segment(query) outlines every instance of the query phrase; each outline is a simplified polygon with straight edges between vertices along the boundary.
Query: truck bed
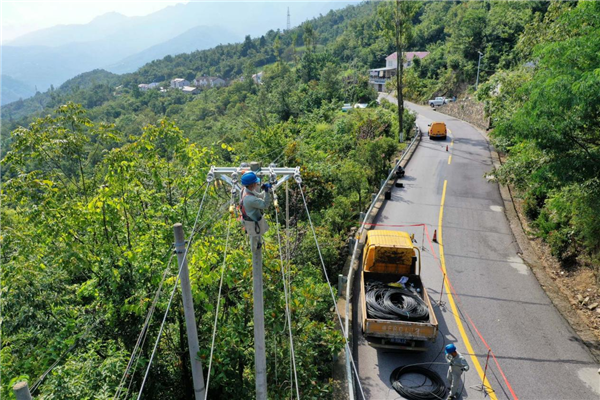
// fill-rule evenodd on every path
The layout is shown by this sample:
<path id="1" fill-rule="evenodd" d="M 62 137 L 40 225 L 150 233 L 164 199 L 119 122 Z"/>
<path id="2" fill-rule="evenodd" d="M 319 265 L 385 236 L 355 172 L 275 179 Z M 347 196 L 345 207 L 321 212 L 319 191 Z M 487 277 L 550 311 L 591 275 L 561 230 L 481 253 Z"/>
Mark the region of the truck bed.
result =
<path id="1" fill-rule="evenodd" d="M 399 349 L 421 350 L 425 347 L 419 346 L 419 342 L 424 341 L 435 341 L 438 329 L 438 323 L 425 287 L 423 286 L 419 275 L 409 275 L 386 273 L 363 272 L 361 275 L 361 286 L 360 297 L 362 312 L 362 322 L 363 334 L 372 346 Z M 409 283 L 413 283 L 415 287 L 421 289 L 421 297 L 427 305 L 429 312 L 429 320 L 416 322 L 399 320 L 388 320 L 368 318 L 366 304 L 365 283 L 373 281 L 377 281 L 385 283 L 396 282 L 403 276 L 409 276 Z"/>

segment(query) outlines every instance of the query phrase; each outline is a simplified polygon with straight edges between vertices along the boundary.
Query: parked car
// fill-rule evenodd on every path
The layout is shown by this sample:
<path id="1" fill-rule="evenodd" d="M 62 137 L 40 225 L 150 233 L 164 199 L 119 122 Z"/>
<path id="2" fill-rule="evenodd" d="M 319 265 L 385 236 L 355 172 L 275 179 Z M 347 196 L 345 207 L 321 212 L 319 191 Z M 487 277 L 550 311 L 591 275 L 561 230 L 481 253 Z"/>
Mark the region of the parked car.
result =
<path id="1" fill-rule="evenodd" d="M 429 100 L 429 105 L 432 107 L 440 106 L 448 103 L 448 100 L 444 97 L 437 97 L 433 100 Z"/>

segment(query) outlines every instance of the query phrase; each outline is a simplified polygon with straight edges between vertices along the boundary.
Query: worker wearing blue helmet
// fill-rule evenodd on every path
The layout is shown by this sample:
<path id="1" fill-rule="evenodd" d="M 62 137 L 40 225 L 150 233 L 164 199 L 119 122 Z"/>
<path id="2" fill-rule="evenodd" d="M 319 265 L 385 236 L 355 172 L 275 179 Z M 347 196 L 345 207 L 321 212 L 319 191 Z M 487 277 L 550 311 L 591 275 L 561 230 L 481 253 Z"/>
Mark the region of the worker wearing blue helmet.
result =
<path id="1" fill-rule="evenodd" d="M 261 190 L 260 179 L 254 172 L 250 171 L 243 174 L 241 182 L 244 187 L 240 204 L 241 213 L 244 221 L 254 221 L 256 224 L 262 221 L 263 210 L 269 206 L 271 201 L 270 191 L 271 189 L 271 185 L 267 183 L 262 185 L 262 192 Z M 269 228 L 265 224 L 266 228 L 264 231 Z M 260 234 L 265 233 L 261 231 Z"/>
<path id="2" fill-rule="evenodd" d="M 449 364 L 449 370 L 448 368 L 447 378 L 450 391 L 448 399 L 457 399 L 462 373 L 469 370 L 469 365 L 465 359 L 457 350 L 455 344 L 449 344 L 445 347 L 446 359 Z"/>

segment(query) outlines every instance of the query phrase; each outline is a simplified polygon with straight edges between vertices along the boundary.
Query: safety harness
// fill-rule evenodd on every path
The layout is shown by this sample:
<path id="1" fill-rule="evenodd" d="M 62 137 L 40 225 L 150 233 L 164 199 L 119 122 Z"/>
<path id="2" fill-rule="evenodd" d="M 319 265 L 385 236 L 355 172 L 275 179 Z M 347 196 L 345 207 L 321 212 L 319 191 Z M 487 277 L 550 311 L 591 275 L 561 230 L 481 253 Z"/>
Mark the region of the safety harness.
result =
<path id="1" fill-rule="evenodd" d="M 260 234 L 261 232 L 259 223 L 260 219 L 257 221 L 254 220 L 247 215 L 246 212 L 244 205 L 244 198 L 247 196 L 255 196 L 255 194 L 249 191 L 245 188 L 244 188 L 240 202 L 239 209 L 240 207 L 241 214 L 241 218 L 245 221 L 253 221 L 254 223 L 254 227 L 256 234 Z M 246 226 L 246 223 L 242 225 Z M 262 215 L 261 218 L 262 220 Z"/>

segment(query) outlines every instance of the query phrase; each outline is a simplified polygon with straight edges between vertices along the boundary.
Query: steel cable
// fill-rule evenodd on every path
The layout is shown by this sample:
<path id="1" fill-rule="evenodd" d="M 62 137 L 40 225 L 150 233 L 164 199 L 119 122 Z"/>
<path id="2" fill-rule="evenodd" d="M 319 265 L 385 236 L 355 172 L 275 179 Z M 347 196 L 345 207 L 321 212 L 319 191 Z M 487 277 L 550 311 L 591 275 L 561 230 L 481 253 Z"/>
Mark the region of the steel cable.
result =
<path id="1" fill-rule="evenodd" d="M 184 252 L 183 259 L 179 268 L 177 276 L 173 286 L 169 301 L 165 312 L 161 324 L 149 362 L 138 394 L 137 400 L 141 398 L 144 386 L 148 376 L 151 365 L 158 347 L 159 342 L 165 325 L 167 316 L 175 294 L 181 272 L 187 256 L 201 213 L 203 206 L 210 185 L 210 181 L 206 186 L 196 217 L 191 233 L 191 234 Z"/>
<path id="2" fill-rule="evenodd" d="M 348 336 L 343 324 L 342 319 L 337 304 L 333 290 L 326 268 L 321 250 L 318 241 L 313 223 L 309 211 L 306 199 L 302 187 L 301 180 L 296 180 L 302 197 L 309 223 L 320 259 L 324 274 L 328 284 L 334 307 L 344 338 L 346 351 L 350 359 L 363 400 L 366 398 L 362 385 L 360 381 L 360 377 L 355 363 L 353 358 L 348 340 Z"/>
<path id="3" fill-rule="evenodd" d="M 429 312 L 428 307 L 424 300 L 415 292 L 403 289 L 388 286 L 378 281 L 372 281 L 365 284 L 365 296 L 367 312 L 370 318 L 389 320 L 399 320 L 416 322 L 429 320 Z"/>
<path id="4" fill-rule="evenodd" d="M 216 334 L 219 312 L 222 289 L 224 278 L 224 274 L 226 265 L 228 245 L 229 244 L 230 230 L 232 217 L 230 216 L 228 221 L 226 241 L 224 250 L 223 261 L 221 269 L 220 281 L 217 302 L 215 313 L 215 318 L 212 337 L 208 371 L 207 376 L 207 381 L 205 387 L 205 395 L 204 399 L 206 400 L 208 396 L 208 391 L 210 382 L 210 378 L 212 366 L 213 356 Z M 231 193 L 231 204 L 234 204 L 233 198 L 234 194 L 234 190 Z"/>
<path id="5" fill-rule="evenodd" d="M 414 365 L 408 365 L 397 368 L 393 371 L 390 377 L 390 383 L 397 393 L 406 398 L 412 400 L 434 400 L 445 399 L 447 389 L 444 380 L 435 372 L 427 368 Z M 402 383 L 402 376 L 410 374 L 425 376 L 424 382 L 420 385 L 416 386 L 407 386 Z M 431 381 L 431 385 L 426 385 L 427 380 Z"/>
<path id="6" fill-rule="evenodd" d="M 133 376 L 135 373 L 139 359 L 139 354 L 145 342 L 148 332 L 150 323 L 163 287 L 168 272 L 173 258 L 174 254 L 172 253 L 165 269 L 160 283 L 154 297 L 153 301 L 145 319 L 144 323 L 133 350 L 129 361 L 118 387 L 117 391 L 114 396 L 113 400 L 120 398 L 123 388 L 124 383 L 126 382 L 129 371 L 133 366 L 133 371 L 131 374 L 131 380 L 127 391 L 130 390 L 133 380 Z M 172 249 L 172 246 L 169 250 L 169 253 Z"/>
<path id="7" fill-rule="evenodd" d="M 277 207 L 275 207 L 276 222 L 279 251 L 281 267 L 282 279 L 284 287 L 284 292 L 286 311 L 286 321 L 288 326 L 290 346 L 290 350 L 292 361 L 294 380 L 296 392 L 297 400 L 300 400 L 296 367 L 295 354 L 291 323 L 291 319 L 289 303 L 289 287 L 286 283 L 286 278 L 285 274 L 283 258 L 279 225 L 278 212 Z"/>

